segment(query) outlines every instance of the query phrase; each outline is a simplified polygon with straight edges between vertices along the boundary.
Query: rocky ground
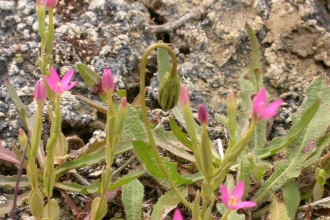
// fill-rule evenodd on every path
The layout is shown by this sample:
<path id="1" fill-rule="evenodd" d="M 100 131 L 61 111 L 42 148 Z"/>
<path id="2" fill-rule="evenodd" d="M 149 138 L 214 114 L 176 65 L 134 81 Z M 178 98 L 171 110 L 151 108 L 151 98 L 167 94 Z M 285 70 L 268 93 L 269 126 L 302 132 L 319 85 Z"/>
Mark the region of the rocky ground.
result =
<path id="1" fill-rule="evenodd" d="M 135 0 L 60 0 L 55 12 L 55 38 L 54 53 L 55 67 L 63 74 L 72 67 L 76 72 L 74 79 L 78 84 L 71 92 L 66 94 L 62 102 L 63 130 L 66 135 L 77 135 L 87 142 L 95 129 L 104 129 L 104 120 L 92 109 L 81 103 L 74 95 L 81 94 L 93 99 L 97 99 L 94 93 L 87 88 L 76 68 L 76 64 L 80 62 L 88 65 L 101 75 L 104 68 L 110 68 L 114 74 L 117 87 L 128 91 L 128 101 L 132 101 L 139 91 L 139 62 L 146 47 L 161 40 L 172 45 L 178 57 L 178 72 L 189 90 L 194 108 L 200 103 L 205 104 L 211 116 L 215 113 L 226 114 L 225 101 L 229 91 L 240 91 L 238 77 L 249 69 L 251 54 L 251 48 L 245 27 L 246 21 L 252 26 L 257 35 L 261 51 L 265 86 L 273 99 L 280 97 L 286 101 L 275 121 L 279 126 L 273 127 L 272 136 L 285 135 L 290 123 L 290 113 L 295 112 L 304 98 L 304 90 L 315 77 L 319 75 L 330 77 L 330 1 L 324 0 Z M 0 139 L 4 147 L 9 148 L 11 144 L 17 144 L 18 129 L 23 126 L 2 82 L 7 78 L 16 89 L 25 104 L 29 105 L 29 111 L 33 112 L 35 108 L 33 97 L 34 86 L 40 75 L 37 64 L 39 53 L 39 42 L 37 18 L 35 12 L 35 0 L 0 0 Z M 151 55 L 148 65 L 148 77 L 149 93 L 152 106 L 157 107 L 154 95 L 157 94 L 156 57 Z M 210 119 L 210 133 L 213 140 L 224 136 L 220 124 Z M 0 175 L 17 173 L 14 168 L 5 163 L 0 169 Z M 22 57 L 24 62 L 19 62 Z"/>

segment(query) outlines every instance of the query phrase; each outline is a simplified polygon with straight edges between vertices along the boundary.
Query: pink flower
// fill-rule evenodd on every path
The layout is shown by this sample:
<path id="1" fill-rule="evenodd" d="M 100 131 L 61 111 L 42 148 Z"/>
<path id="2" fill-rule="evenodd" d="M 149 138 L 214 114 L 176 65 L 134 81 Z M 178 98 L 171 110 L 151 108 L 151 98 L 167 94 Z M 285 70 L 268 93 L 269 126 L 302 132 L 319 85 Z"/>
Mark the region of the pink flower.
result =
<path id="1" fill-rule="evenodd" d="M 72 77 L 74 73 L 74 70 L 71 70 L 67 72 L 64 76 L 60 82 L 60 78 L 54 67 L 52 67 L 50 71 L 50 76 L 45 76 L 45 79 L 51 90 L 56 93 L 61 94 L 66 91 L 70 90 L 72 88 L 78 83 L 74 81 L 70 84 L 69 84 Z"/>
<path id="2" fill-rule="evenodd" d="M 55 8 L 58 2 L 58 0 L 44 0 L 45 4 L 46 7 L 49 8 Z M 37 1 L 38 3 L 38 0 Z"/>
<path id="3" fill-rule="evenodd" d="M 173 220 L 183 220 L 183 217 L 180 211 L 181 210 L 176 209 L 173 217 Z"/>
<path id="4" fill-rule="evenodd" d="M 204 105 L 202 104 L 199 105 L 198 115 L 198 119 L 201 124 L 207 123 L 208 121 L 208 114 L 206 109 Z"/>
<path id="5" fill-rule="evenodd" d="M 283 101 L 283 100 L 280 99 L 275 101 L 271 103 L 267 106 L 266 92 L 265 88 L 261 88 L 257 95 L 254 97 L 253 102 L 253 112 L 252 117 L 259 121 L 271 118 L 271 117 L 275 116 Z"/>
<path id="6" fill-rule="evenodd" d="M 114 81 L 114 79 L 112 73 L 110 69 L 104 69 L 104 71 L 102 79 L 102 89 L 106 92 L 110 92 L 114 91 L 115 86 Z"/>
<path id="7" fill-rule="evenodd" d="M 35 90 L 34 93 L 34 97 L 38 103 L 42 103 L 45 102 L 46 98 L 46 92 L 44 84 L 42 80 L 38 80 L 36 84 Z"/>
<path id="8" fill-rule="evenodd" d="M 257 205 L 255 202 L 251 201 L 247 201 L 241 202 L 244 192 L 244 181 L 240 181 L 235 187 L 231 194 L 230 195 L 226 187 L 222 184 L 220 187 L 221 195 L 222 193 L 221 199 L 224 204 L 228 209 L 232 210 L 236 210 L 244 208 L 249 208 L 253 207 Z"/>

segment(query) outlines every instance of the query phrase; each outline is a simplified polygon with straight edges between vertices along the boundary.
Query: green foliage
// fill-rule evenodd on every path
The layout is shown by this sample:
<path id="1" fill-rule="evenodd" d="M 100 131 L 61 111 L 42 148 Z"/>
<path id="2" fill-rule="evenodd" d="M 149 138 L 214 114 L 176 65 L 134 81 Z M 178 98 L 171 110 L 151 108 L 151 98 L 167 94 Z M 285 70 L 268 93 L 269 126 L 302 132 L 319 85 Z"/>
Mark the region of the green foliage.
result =
<path id="1" fill-rule="evenodd" d="M 29 119 L 26 114 L 27 112 L 27 106 L 23 104 L 23 103 L 17 94 L 16 89 L 11 85 L 9 81 L 5 80 L 4 79 L 4 83 L 6 87 L 8 93 L 11 99 L 14 103 L 17 109 L 23 123 L 24 128 L 28 131 L 31 131 L 33 127 L 33 125 L 34 119 Z"/>
<path id="2" fill-rule="evenodd" d="M 280 220 L 278 219 L 285 220 L 290 220 L 287 210 L 284 204 L 278 201 L 278 200 L 275 195 L 271 195 L 271 198 L 272 202 L 270 208 L 270 213 L 268 217 L 269 220 Z"/>
<path id="3" fill-rule="evenodd" d="M 100 180 L 95 180 L 91 185 L 87 186 L 83 186 L 76 183 L 66 183 L 56 182 L 55 185 L 56 188 L 68 191 L 74 192 L 78 192 L 84 194 L 100 193 L 100 187 L 99 189 Z M 112 183 L 108 189 L 108 191 L 110 191 L 118 188 L 140 177 L 146 173 L 146 171 L 144 170 L 139 170 L 137 171 L 131 172 L 123 176 L 118 178 Z"/>
<path id="4" fill-rule="evenodd" d="M 166 178 L 164 174 L 160 169 L 159 165 L 156 161 L 154 154 L 152 152 L 148 143 L 139 140 L 133 142 L 134 149 L 137 155 L 144 165 L 150 174 L 151 174 L 159 181 L 164 185 L 168 186 L 169 188 L 169 185 Z M 173 180 L 175 180 L 176 185 L 188 184 L 192 184 L 192 180 L 183 178 L 178 172 L 177 169 L 177 163 L 170 162 L 167 158 L 161 157 L 162 161 L 170 176 Z"/>
<path id="5" fill-rule="evenodd" d="M 300 196 L 300 192 L 298 187 L 296 183 L 292 180 L 285 184 L 283 191 L 284 202 L 288 212 L 288 217 L 289 215 L 290 219 L 295 219 L 295 214 L 297 210 L 301 199 Z"/>
<path id="6" fill-rule="evenodd" d="M 61 216 L 60 212 L 60 208 L 55 199 L 51 199 L 50 202 L 45 205 L 44 210 L 43 218 L 59 219 L 60 215 Z M 51 213 L 48 212 L 48 210 L 51 210 Z M 49 205 L 50 207 L 50 208 L 48 207 Z"/>
<path id="7" fill-rule="evenodd" d="M 124 205 L 126 216 L 128 220 L 137 220 L 141 219 L 142 199 L 143 201 L 144 191 L 144 187 L 138 180 L 134 180 L 129 183 L 122 186 L 122 200 Z"/>
<path id="8" fill-rule="evenodd" d="M 255 34 L 251 26 L 247 23 L 246 24 L 247 31 L 251 42 L 252 56 L 250 68 L 250 70 L 247 76 L 246 76 L 256 87 L 256 92 L 259 91 L 260 88 L 263 87 L 263 83 L 261 75 L 262 71 L 262 68 L 260 60 L 260 55 L 258 42 Z"/>
<path id="9" fill-rule="evenodd" d="M 328 96 L 330 89 L 326 84 L 323 78 L 319 77 L 318 76 L 306 91 L 307 100 L 302 105 L 297 113 L 292 115 L 292 129 L 286 137 L 278 138 L 272 141 L 276 143 L 275 147 L 271 146 L 270 149 L 278 151 L 278 149 L 284 149 L 286 154 L 286 159 L 277 162 L 275 171 L 267 180 L 257 193 L 253 199 L 257 202 L 261 202 L 266 196 L 278 189 L 282 186 L 289 180 L 299 176 L 307 159 L 317 150 L 318 144 L 317 140 L 321 138 L 330 124 L 329 113 L 330 101 L 330 97 Z M 308 125 L 304 124 L 302 125 L 302 121 L 309 121 Z"/>
<path id="10" fill-rule="evenodd" d="M 0 186 L 3 186 L 10 189 L 10 188 L 15 187 L 17 179 L 17 176 L 6 176 L 0 175 Z M 30 183 L 27 177 L 26 176 L 22 176 L 20 180 L 19 187 L 25 187 L 30 186 Z"/>
<path id="11" fill-rule="evenodd" d="M 153 209 L 153 211 L 151 217 L 152 220 L 164 219 L 168 213 L 172 210 L 180 203 L 180 199 L 176 196 L 175 192 L 171 189 L 158 199 L 158 200 Z M 187 197 L 188 195 L 188 188 L 183 186 L 178 188 L 180 192 L 183 197 Z"/>

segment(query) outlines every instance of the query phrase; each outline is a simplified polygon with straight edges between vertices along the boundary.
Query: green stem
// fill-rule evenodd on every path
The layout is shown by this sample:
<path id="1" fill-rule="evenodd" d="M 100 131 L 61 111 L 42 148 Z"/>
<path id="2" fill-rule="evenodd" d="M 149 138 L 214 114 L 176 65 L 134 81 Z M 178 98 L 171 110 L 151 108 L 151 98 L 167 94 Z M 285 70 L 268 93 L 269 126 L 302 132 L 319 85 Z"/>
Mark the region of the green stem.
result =
<path id="1" fill-rule="evenodd" d="M 226 220 L 229 215 L 231 211 L 230 209 L 227 209 L 226 213 L 224 214 L 220 220 Z"/>
<path id="2" fill-rule="evenodd" d="M 48 35 L 47 38 L 47 55 L 51 55 L 53 46 L 54 38 L 54 30 L 53 13 L 53 9 L 51 8 L 49 8 L 49 22 L 47 34 Z"/>
<path id="3" fill-rule="evenodd" d="M 52 219 L 51 216 L 51 210 L 50 199 L 52 198 L 48 197 L 47 196 L 48 208 L 48 218 L 51 219 Z"/>
<path id="4" fill-rule="evenodd" d="M 146 67 L 148 56 L 150 52 L 157 48 L 162 48 L 167 50 L 171 56 L 172 58 L 172 66 L 170 71 L 172 75 L 174 72 L 176 75 L 177 62 L 175 54 L 173 50 L 167 45 L 163 43 L 156 43 L 156 44 L 149 46 L 144 53 L 141 61 L 140 72 L 140 92 L 141 110 L 144 123 L 147 133 L 151 148 L 155 156 L 157 163 L 158 163 L 161 170 L 169 182 L 174 191 L 179 198 L 182 203 L 189 209 L 192 210 L 192 206 L 181 194 L 177 188 L 175 184 L 171 178 L 168 172 L 163 164 L 154 140 L 148 118 L 147 113 L 147 108 L 145 102 L 145 97 L 144 93 L 145 89 L 145 79 Z"/>

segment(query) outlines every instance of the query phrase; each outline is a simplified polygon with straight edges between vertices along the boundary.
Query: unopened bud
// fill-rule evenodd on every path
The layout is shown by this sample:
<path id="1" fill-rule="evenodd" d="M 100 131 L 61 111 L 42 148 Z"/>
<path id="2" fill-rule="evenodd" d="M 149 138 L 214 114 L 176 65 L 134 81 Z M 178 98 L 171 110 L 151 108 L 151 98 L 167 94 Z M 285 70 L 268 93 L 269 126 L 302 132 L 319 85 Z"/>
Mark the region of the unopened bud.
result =
<path id="1" fill-rule="evenodd" d="M 169 110 L 175 107 L 178 102 L 179 98 L 180 83 L 180 79 L 178 75 L 176 74 L 170 74 L 168 71 L 163 78 L 160 85 L 159 90 L 158 99 L 159 103 L 164 110 Z"/>
<path id="2" fill-rule="evenodd" d="M 58 0 L 45 0 L 45 6 L 48 8 L 55 8 L 58 2 Z"/>
<path id="3" fill-rule="evenodd" d="M 20 143 L 23 148 L 26 146 L 28 139 L 28 138 L 23 129 L 20 128 L 19 131 L 19 137 L 18 135 L 19 141 Z"/>
<path id="4" fill-rule="evenodd" d="M 44 103 L 46 99 L 46 92 L 44 84 L 42 80 L 38 80 L 36 84 L 36 85 L 34 93 L 34 97 L 38 103 Z"/>
<path id="5" fill-rule="evenodd" d="M 127 98 L 125 97 L 124 96 L 121 100 L 121 102 L 119 108 L 120 111 L 126 111 L 127 109 Z"/>
<path id="6" fill-rule="evenodd" d="M 186 106 L 190 104 L 190 101 L 188 93 L 184 85 L 181 85 L 180 92 L 180 102 L 182 106 Z"/>
<path id="7" fill-rule="evenodd" d="M 114 79 L 112 73 L 110 69 L 104 69 L 104 71 L 102 79 L 102 89 L 106 92 L 110 92 L 114 91 L 115 86 L 114 81 Z"/>
<path id="8" fill-rule="evenodd" d="M 204 105 L 202 104 L 199 105 L 198 115 L 198 119 L 201 124 L 206 124 L 208 121 L 208 114 L 206 109 Z"/>

